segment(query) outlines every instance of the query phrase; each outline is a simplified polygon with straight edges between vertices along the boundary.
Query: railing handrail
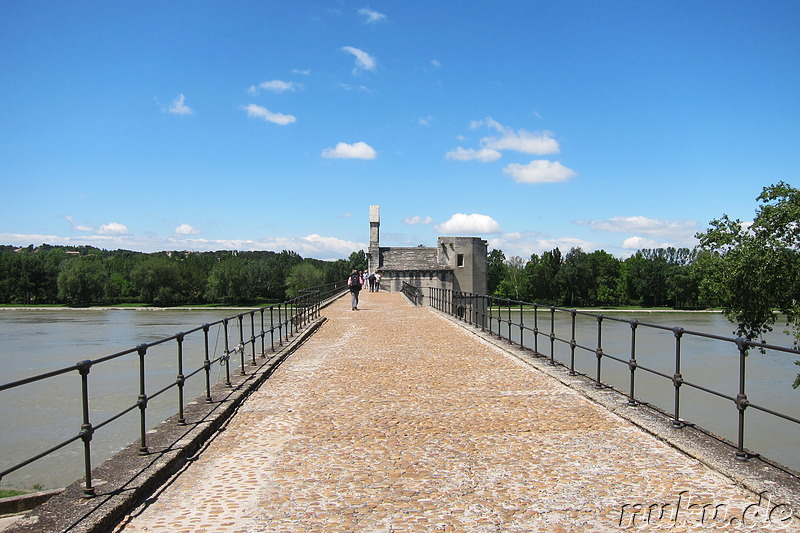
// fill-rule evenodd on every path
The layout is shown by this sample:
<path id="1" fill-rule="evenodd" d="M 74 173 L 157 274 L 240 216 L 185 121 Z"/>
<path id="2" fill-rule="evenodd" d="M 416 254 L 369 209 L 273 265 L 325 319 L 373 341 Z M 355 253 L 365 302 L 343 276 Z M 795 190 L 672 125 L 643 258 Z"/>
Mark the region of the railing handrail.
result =
<path id="1" fill-rule="evenodd" d="M 670 414 L 674 428 L 683 428 L 686 424 L 680 417 L 680 391 L 684 386 L 731 401 L 738 411 L 738 422 L 735 458 L 743 461 L 752 457 L 744 448 L 745 435 L 744 424 L 746 409 L 751 408 L 799 425 L 799 418 L 750 402 L 746 393 L 745 358 L 749 349 L 772 350 L 800 356 L 800 350 L 736 337 L 731 337 L 644 322 L 592 312 L 458 291 L 451 289 L 429 288 L 429 306 L 458 318 L 512 343 L 512 331 L 520 331 L 520 347 L 530 350 L 538 357 L 547 357 L 552 365 L 568 366 L 555 358 L 555 342 L 569 346 L 570 352 L 569 372 L 575 376 L 575 351 L 579 349 L 596 354 L 596 376 L 586 376 L 598 386 L 607 386 L 602 380 L 602 360 L 607 359 L 627 365 L 630 370 L 630 382 L 627 394 L 629 406 L 644 404 L 635 394 L 636 372 L 640 370 L 672 382 L 675 390 L 673 410 Z M 716 340 L 730 343 L 738 353 L 738 389 L 735 394 L 722 392 L 685 379 L 681 372 L 681 342 L 684 337 L 696 337 Z M 671 375 L 638 363 L 635 344 L 636 332 L 640 327 L 672 332 L 675 338 L 675 371 Z M 631 351 L 627 360 L 604 352 L 602 348 L 602 322 L 606 320 L 629 324 L 631 331 Z M 583 346 L 575 340 L 575 320 L 578 315 L 596 319 L 598 340 L 596 347 Z M 571 333 L 569 338 L 556 335 L 554 318 L 556 312 L 569 314 L 571 318 Z M 546 310 L 551 316 L 549 333 L 538 328 L 538 314 Z M 534 327 L 522 321 L 522 312 L 526 307 L 534 313 Z M 539 349 L 540 337 L 551 344 L 549 357 Z M 524 346 L 524 332 L 533 333 L 533 346 Z M 514 322 L 511 317 L 512 310 L 520 313 L 520 322 Z M 493 328 L 493 321 L 497 321 L 496 333 Z M 498 309 L 496 314 L 492 312 L 493 307 Z"/>
<path id="2" fill-rule="evenodd" d="M 148 455 L 146 413 L 148 402 L 174 388 L 178 390 L 178 424 L 185 424 L 183 391 L 186 380 L 201 373 L 205 373 L 205 402 L 212 402 L 210 368 L 217 363 L 225 365 L 226 385 L 230 387 L 231 355 L 240 355 L 240 372 L 245 376 L 246 356 L 249 347 L 252 364 L 256 365 L 257 341 L 260 341 L 261 358 L 265 358 L 268 350 L 276 353 L 276 339 L 280 347 L 303 328 L 319 316 L 321 308 L 347 289 L 345 281 L 300 290 L 298 297 L 276 304 L 255 308 L 166 337 L 94 359 L 83 360 L 73 365 L 53 370 L 0 385 L 0 392 L 15 389 L 54 377 L 78 371 L 81 378 L 81 398 L 82 420 L 79 432 L 41 452 L 0 470 L 0 479 L 81 439 L 84 445 L 84 496 L 91 497 L 95 495 L 91 472 L 91 441 L 95 432 L 110 423 L 138 408 L 140 412 L 139 454 Z M 139 384 L 139 394 L 135 402 L 102 421 L 94 423 L 90 418 L 88 386 L 92 367 L 130 354 L 139 354 L 138 380 Z M 174 341 L 177 343 L 177 372 L 175 380 L 154 393 L 147 389 L 146 355 L 149 348 Z M 203 331 L 204 357 L 203 364 L 185 374 L 183 367 L 183 344 L 185 337 Z M 224 348 L 221 355 L 210 359 L 208 331 L 216 325 L 225 325 Z M 227 326 L 232 322 L 238 325 L 238 341 L 232 349 Z M 249 339 L 245 334 L 244 324 L 245 317 L 249 317 Z M 264 327 L 265 313 L 271 322 L 269 328 Z M 259 315 L 260 327 L 256 333 L 256 315 Z M 266 344 L 269 335 L 269 348 Z"/>
<path id="3" fill-rule="evenodd" d="M 424 295 L 422 289 L 415 285 L 409 283 L 404 280 L 401 285 L 401 291 L 412 303 L 414 306 L 422 305 L 424 299 Z"/>

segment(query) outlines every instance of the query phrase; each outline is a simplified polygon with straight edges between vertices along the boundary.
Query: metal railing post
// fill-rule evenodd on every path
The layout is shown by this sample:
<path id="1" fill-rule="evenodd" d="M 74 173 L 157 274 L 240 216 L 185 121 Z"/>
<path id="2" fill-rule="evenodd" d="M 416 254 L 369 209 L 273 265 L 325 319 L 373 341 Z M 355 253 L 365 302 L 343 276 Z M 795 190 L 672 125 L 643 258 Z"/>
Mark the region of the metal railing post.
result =
<path id="1" fill-rule="evenodd" d="M 250 336 L 251 351 L 252 363 L 254 367 L 256 364 L 256 345 L 255 338 L 256 340 L 255 331 L 255 324 L 254 317 L 255 311 L 252 311 L 248 314 L 250 315 L 251 337 Z"/>
<path id="2" fill-rule="evenodd" d="M 550 364 L 555 365 L 556 363 L 554 359 L 555 343 L 555 327 L 554 323 L 555 319 L 555 306 L 550 306 L 550 312 L 551 316 L 550 321 L 550 332 L 549 336 L 550 340 Z"/>
<path id="3" fill-rule="evenodd" d="M 596 366 L 596 380 L 595 387 L 602 388 L 601 375 L 601 364 L 603 355 L 602 342 L 602 330 L 603 316 L 599 315 L 597 318 L 597 342 L 596 357 L 597 361 Z"/>
<path id="4" fill-rule="evenodd" d="M 139 455 L 149 455 L 146 439 L 146 411 L 148 399 L 145 390 L 145 356 L 147 349 L 147 344 L 140 344 L 137 350 L 139 357 L 139 367 L 140 389 L 137 401 L 140 411 L 140 445 L 138 451 Z"/>
<path id="5" fill-rule="evenodd" d="M 80 436 L 83 442 L 84 454 L 84 466 L 85 476 L 84 487 L 82 497 L 89 498 L 96 496 L 95 490 L 92 484 L 91 465 L 91 441 L 94 433 L 94 429 L 90 421 L 88 383 L 88 377 L 92 364 L 92 360 L 85 360 L 77 363 L 78 370 L 81 377 L 81 394 L 82 416 L 82 423 L 80 431 Z"/>
<path id="6" fill-rule="evenodd" d="M 275 352 L 274 334 L 275 330 L 274 320 L 273 313 L 273 306 L 270 306 L 269 310 L 270 312 L 270 328 L 271 348 L 271 352 Z"/>
<path id="7" fill-rule="evenodd" d="M 748 407 L 749 403 L 745 390 L 745 362 L 747 346 L 744 339 L 738 338 L 736 342 L 739 353 L 739 390 L 736 399 L 736 403 L 738 411 L 738 435 L 737 450 L 735 454 L 735 459 L 739 461 L 747 461 L 750 457 L 744 449 L 745 415 L 745 409 Z"/>
<path id="8" fill-rule="evenodd" d="M 571 329 L 570 352 L 570 366 L 569 375 L 573 376 L 576 375 L 575 366 L 575 350 L 577 345 L 576 338 L 576 317 L 577 313 L 574 309 L 570 311 L 571 317 Z"/>
<path id="9" fill-rule="evenodd" d="M 639 405 L 635 398 L 635 372 L 638 366 L 636 358 L 636 333 L 638 325 L 638 321 L 635 320 L 629 323 L 631 330 L 630 359 L 629 358 L 630 382 L 628 405 L 633 406 Z"/>
<path id="10" fill-rule="evenodd" d="M 210 328 L 209 324 L 203 324 L 204 340 L 204 359 L 203 366 L 205 375 L 206 391 L 206 396 L 205 400 L 207 404 L 212 402 L 210 376 L 211 364 L 209 356 L 209 342 L 208 333 Z"/>
<path id="11" fill-rule="evenodd" d="M 223 323 L 225 332 L 224 337 L 224 359 L 226 370 L 226 387 L 232 387 L 231 377 L 230 372 L 230 358 L 229 339 L 228 326 L 229 318 L 224 318 Z"/>
<path id="12" fill-rule="evenodd" d="M 243 315 L 237 315 L 239 338 L 239 343 L 237 346 L 236 351 L 240 351 L 240 371 L 241 375 L 246 375 L 245 362 L 244 344 L 243 331 Z"/>
<path id="13" fill-rule="evenodd" d="M 184 391 L 185 377 L 183 373 L 183 347 L 184 333 L 177 333 L 176 339 L 177 343 L 177 360 L 178 372 L 176 377 L 176 381 L 178 392 L 178 425 L 185 425 L 184 408 L 183 409 L 184 401 Z"/>
<path id="14" fill-rule="evenodd" d="M 685 426 L 680 420 L 680 388 L 684 381 L 681 372 L 681 340 L 683 333 L 683 328 L 674 328 L 673 333 L 675 337 L 675 372 L 673 376 L 674 391 L 674 416 L 672 422 L 672 426 L 676 428 L 681 428 Z"/>
<path id="15" fill-rule="evenodd" d="M 262 306 L 260 309 L 260 329 L 261 351 L 261 357 L 264 358 L 266 357 L 265 342 L 264 314 L 265 310 Z"/>

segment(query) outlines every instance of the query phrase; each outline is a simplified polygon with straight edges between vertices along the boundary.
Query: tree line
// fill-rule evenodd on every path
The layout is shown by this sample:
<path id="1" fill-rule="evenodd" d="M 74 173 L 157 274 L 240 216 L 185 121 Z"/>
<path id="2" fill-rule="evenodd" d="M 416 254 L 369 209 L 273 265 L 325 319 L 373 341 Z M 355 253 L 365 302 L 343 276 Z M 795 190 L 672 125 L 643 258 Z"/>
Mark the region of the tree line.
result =
<path id="1" fill-rule="evenodd" d="M 21 304 L 25 305 L 62 304 L 78 306 L 136 303 L 161 306 L 208 304 L 265 304 L 283 301 L 295 296 L 304 288 L 345 280 L 353 269 L 366 270 L 367 262 L 365 251 L 353 252 L 347 260 L 325 261 L 303 257 L 292 251 L 273 252 L 269 251 L 166 252 L 146 253 L 123 250 L 108 251 L 89 246 L 54 246 L 45 244 L 37 247 L 18 248 L 0 245 L 0 304 Z"/>
<path id="2" fill-rule="evenodd" d="M 579 248 L 573 248 L 564 254 L 558 247 L 540 255 L 534 254 L 526 260 L 518 256 L 507 258 L 501 250 L 495 249 L 489 253 L 487 273 L 488 292 L 499 297 L 550 305 L 568 307 L 608 307 L 627 306 L 658 307 L 665 306 L 677 309 L 693 309 L 719 306 L 722 302 L 711 275 L 715 257 L 713 252 L 695 249 L 679 248 L 644 249 L 623 260 L 601 250 L 588 253 Z"/>

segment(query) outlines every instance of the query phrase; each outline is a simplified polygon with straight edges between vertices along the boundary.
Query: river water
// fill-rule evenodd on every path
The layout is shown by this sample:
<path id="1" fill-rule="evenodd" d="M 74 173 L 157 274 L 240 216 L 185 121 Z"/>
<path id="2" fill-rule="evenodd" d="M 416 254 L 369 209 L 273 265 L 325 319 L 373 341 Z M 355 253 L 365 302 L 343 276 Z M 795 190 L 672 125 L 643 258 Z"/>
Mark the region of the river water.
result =
<path id="1" fill-rule="evenodd" d="M 114 354 L 233 316 L 244 311 L 228 309 L 200 310 L 144 310 L 140 309 L 94 310 L 35 310 L 1 309 L 0 314 L 0 384 L 74 365 L 80 361 Z M 0 393 L 0 470 L 3 470 L 78 434 L 82 421 L 80 375 L 73 372 Z M 136 403 L 139 392 L 138 354 L 134 353 L 92 367 L 89 376 L 90 420 L 95 426 Z M 54 488 L 66 486 L 83 475 L 83 444 L 78 441 L 1 479 L 0 487 L 28 489 L 33 487 Z M 139 438 L 139 408 L 96 431 L 92 440 L 92 462 L 95 467 L 116 452 Z M 148 349 L 146 357 L 147 384 L 146 391 L 149 396 L 174 382 L 177 374 L 177 342 L 173 340 Z M 178 411 L 177 389 L 173 389 L 147 402 L 147 425 L 151 428 Z M 203 331 L 186 335 L 183 345 L 183 374 L 187 375 L 202 366 L 205 355 Z M 209 358 L 214 359 L 225 351 L 225 328 L 220 324 L 209 329 Z M 185 397 L 187 401 L 205 393 L 205 373 L 201 372 L 186 380 Z M 234 319 L 228 322 L 229 349 L 236 347 L 240 339 L 239 320 Z M 218 364 L 211 368 L 211 384 L 226 381 L 225 368 Z M 242 338 L 249 341 L 252 331 L 249 314 L 242 321 Z M 240 355 L 231 355 L 232 372 L 240 368 Z M 256 313 L 255 334 L 261 331 L 260 314 Z M 269 331 L 266 337 L 266 350 L 271 349 Z M 269 328 L 269 316 L 267 311 L 264 328 Z M 244 351 L 251 360 L 250 346 Z M 261 352 L 259 339 L 256 352 Z"/>
<path id="2" fill-rule="evenodd" d="M 0 314 L 0 384 L 122 351 L 242 312 L 229 310 L 33 310 L 1 309 Z M 81 424 L 80 377 L 75 372 L 0 394 L 0 471 L 78 433 Z M 800 367 L 794 365 L 795 356 L 773 352 L 765 354 L 754 353 L 747 358 L 747 395 L 752 402 L 800 419 L 800 391 L 790 387 Z M 734 397 L 738 391 L 738 353 L 734 346 L 722 342 L 685 336 L 681 343 L 683 378 Z M 93 367 L 90 373 L 91 421 L 96 424 L 135 403 L 139 391 L 138 357 L 134 354 Z M 748 408 L 745 447 L 800 471 L 800 426 Z M 60 488 L 83 476 L 83 447 L 79 441 L 0 480 L 0 486 L 19 488 Z M 733 402 L 685 387 L 681 388 L 681 417 L 735 442 L 738 413 Z M 672 331 L 650 330 L 641 326 L 637 329 L 636 348 L 638 363 L 671 376 L 674 371 L 675 339 Z M 712 313 L 626 313 L 612 315 L 730 337 L 734 327 L 721 315 Z M 138 409 L 94 433 L 92 444 L 94 467 L 138 437 Z M 174 341 L 147 350 L 148 395 L 174 381 L 176 374 L 176 345 Z M 594 377 L 596 364 L 597 329 L 596 319 L 578 318 L 576 333 L 576 370 Z M 674 389 L 672 382 L 637 370 L 636 396 L 671 413 Z M 603 320 L 602 351 L 628 361 L 631 341 L 629 324 Z M 148 425 L 152 427 L 177 412 L 176 393 L 170 392 L 148 403 Z M 188 336 L 184 344 L 184 375 L 201 366 L 204 357 L 203 336 L 201 332 Z M 601 380 L 627 392 L 630 374 L 627 365 L 604 358 Z M 211 359 L 224 351 L 224 329 L 214 325 L 208 333 Z M 204 394 L 205 381 L 202 373 L 186 381 L 186 399 Z M 554 324 L 557 336 L 571 338 L 569 316 L 557 315 Z M 554 358 L 569 365 L 569 344 L 555 343 Z M 228 325 L 229 347 L 233 348 L 239 341 L 239 322 L 233 319 Z M 779 332 L 766 339 L 772 344 L 789 345 L 789 338 Z M 223 366 L 212 367 L 212 384 L 226 379 Z M 550 333 L 549 313 L 539 313 L 539 329 Z M 539 336 L 539 351 L 550 356 L 550 339 Z M 249 316 L 244 316 L 244 340 L 251 338 Z M 533 332 L 523 333 L 526 346 L 533 347 Z M 533 313 L 523 313 L 525 324 L 533 327 Z M 512 329 L 512 338 L 519 342 L 519 328 Z"/>
<path id="3" fill-rule="evenodd" d="M 625 393 L 629 393 L 630 379 L 631 325 L 612 318 L 631 320 L 733 338 L 735 326 L 719 313 L 699 312 L 608 312 L 603 318 L 599 343 L 604 353 L 622 360 L 602 359 L 600 380 Z M 770 349 L 763 353 L 753 349 L 745 359 L 747 397 L 750 403 L 800 419 L 800 390 L 791 386 L 800 369 L 794 363 L 800 356 Z M 673 331 L 646 327 L 640 323 L 636 330 L 635 347 L 638 366 L 634 392 L 637 399 L 673 413 L 675 390 L 672 380 L 644 371 L 645 367 L 671 377 L 676 369 L 676 339 Z M 734 343 L 683 334 L 680 345 L 681 371 L 684 380 L 732 398 L 739 392 L 739 351 Z M 751 407 L 746 410 L 744 447 L 796 470 L 800 470 L 800 426 Z M 736 443 L 738 439 L 738 411 L 734 402 L 684 385 L 680 390 L 680 418 Z M 553 315 L 547 310 L 534 312 L 522 312 L 522 322 L 532 330 L 536 324 L 540 332 L 537 347 L 533 331 L 523 330 L 523 343 L 550 358 L 551 343 L 548 337 L 552 326 L 556 336 L 567 341 L 553 343 L 552 353 L 555 360 L 569 367 L 571 360 L 571 316 L 565 312 Z M 594 378 L 597 374 L 598 321 L 595 317 L 577 314 L 576 319 L 575 371 Z M 499 324 L 493 319 L 492 330 L 502 329 L 503 335 L 519 344 L 521 334 L 518 326 L 508 327 L 509 313 L 504 310 L 499 313 L 504 321 Z M 768 344 L 791 347 L 791 338 L 778 326 L 763 339 Z M 519 324 L 520 313 L 511 311 L 510 320 Z"/>

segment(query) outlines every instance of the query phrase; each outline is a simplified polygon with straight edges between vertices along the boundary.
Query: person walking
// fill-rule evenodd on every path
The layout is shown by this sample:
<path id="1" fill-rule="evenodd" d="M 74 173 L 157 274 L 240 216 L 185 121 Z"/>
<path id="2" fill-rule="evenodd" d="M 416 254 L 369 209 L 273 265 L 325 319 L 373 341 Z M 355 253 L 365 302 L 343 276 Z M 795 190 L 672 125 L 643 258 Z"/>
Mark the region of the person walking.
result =
<path id="1" fill-rule="evenodd" d="M 352 274 L 348 279 L 347 284 L 351 293 L 351 298 L 352 310 L 358 310 L 358 296 L 360 291 L 362 287 L 362 278 L 358 271 L 359 270 L 353 270 Z"/>
<path id="2" fill-rule="evenodd" d="M 368 277 L 369 284 L 369 288 L 370 292 L 374 292 L 375 290 L 376 277 L 375 273 L 371 273 Z"/>

